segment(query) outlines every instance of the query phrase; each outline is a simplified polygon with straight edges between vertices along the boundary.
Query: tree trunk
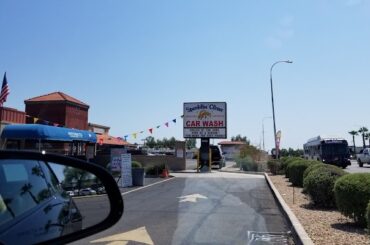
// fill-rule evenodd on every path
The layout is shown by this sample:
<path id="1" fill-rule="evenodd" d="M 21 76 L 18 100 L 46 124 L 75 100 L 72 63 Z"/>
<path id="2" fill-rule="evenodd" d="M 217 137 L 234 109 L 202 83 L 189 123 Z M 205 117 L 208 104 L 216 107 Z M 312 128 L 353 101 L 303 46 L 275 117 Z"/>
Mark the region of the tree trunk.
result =
<path id="1" fill-rule="evenodd" d="M 355 135 L 353 135 L 353 142 L 354 148 L 353 146 L 354 150 L 354 152 L 353 150 L 354 154 L 356 154 L 356 150 L 355 141 Z"/>
<path id="2" fill-rule="evenodd" d="M 363 149 L 367 148 L 366 147 L 365 140 L 365 136 L 363 132 L 362 136 L 363 140 Z"/>

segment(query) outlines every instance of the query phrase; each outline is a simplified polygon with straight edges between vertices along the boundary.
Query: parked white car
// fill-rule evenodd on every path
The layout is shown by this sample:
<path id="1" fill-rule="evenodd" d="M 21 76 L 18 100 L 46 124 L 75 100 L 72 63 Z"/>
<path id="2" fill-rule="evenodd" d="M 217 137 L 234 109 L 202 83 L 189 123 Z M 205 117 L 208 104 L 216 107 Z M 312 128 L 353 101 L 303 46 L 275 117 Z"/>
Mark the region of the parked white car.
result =
<path id="1" fill-rule="evenodd" d="M 359 167 L 363 167 L 364 162 L 365 163 L 370 164 L 370 148 L 366 148 L 362 150 L 361 149 L 360 153 L 357 154 L 357 160 Z"/>
<path id="2" fill-rule="evenodd" d="M 96 191 L 90 188 L 83 188 L 85 189 L 81 189 L 79 192 L 79 194 L 83 196 L 88 195 L 96 195 Z"/>

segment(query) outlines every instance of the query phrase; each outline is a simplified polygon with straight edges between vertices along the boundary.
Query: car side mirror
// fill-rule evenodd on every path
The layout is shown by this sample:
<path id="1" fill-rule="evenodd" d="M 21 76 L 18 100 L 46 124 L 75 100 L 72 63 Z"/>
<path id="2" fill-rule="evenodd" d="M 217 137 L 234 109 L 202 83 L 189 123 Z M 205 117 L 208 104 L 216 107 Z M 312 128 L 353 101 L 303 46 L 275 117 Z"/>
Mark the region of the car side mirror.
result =
<path id="1" fill-rule="evenodd" d="M 123 202 L 121 193 L 113 177 L 106 169 L 96 164 L 65 156 L 53 154 L 43 154 L 39 152 L 11 151 L 0 151 L 0 244 L 33 244 L 37 243 L 64 244 L 95 234 L 112 226 L 120 219 L 123 213 Z M 98 193 L 97 189 L 105 191 Z"/>

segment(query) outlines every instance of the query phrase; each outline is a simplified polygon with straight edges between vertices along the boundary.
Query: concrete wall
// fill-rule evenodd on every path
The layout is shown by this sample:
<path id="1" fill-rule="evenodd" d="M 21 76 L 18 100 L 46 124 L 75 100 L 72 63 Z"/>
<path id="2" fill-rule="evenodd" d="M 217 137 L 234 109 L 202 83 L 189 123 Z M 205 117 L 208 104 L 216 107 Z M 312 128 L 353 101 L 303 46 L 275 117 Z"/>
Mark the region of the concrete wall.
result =
<path id="1" fill-rule="evenodd" d="M 149 166 L 159 166 L 163 164 L 167 164 L 165 165 L 171 170 L 177 171 L 180 170 L 184 170 L 186 169 L 186 165 L 185 158 L 178 158 L 174 156 L 156 156 L 136 155 L 132 155 L 132 160 L 140 162 L 144 167 Z"/>
<path id="2" fill-rule="evenodd" d="M 170 170 L 177 171 L 186 169 L 186 165 L 185 158 L 178 158 L 174 156 L 157 156 L 137 155 L 132 155 L 132 160 L 140 162 L 144 167 L 151 166 L 159 166 L 163 164 L 166 164 Z M 97 155 L 93 161 L 105 167 L 107 166 L 107 165 L 110 161 L 110 155 Z"/>

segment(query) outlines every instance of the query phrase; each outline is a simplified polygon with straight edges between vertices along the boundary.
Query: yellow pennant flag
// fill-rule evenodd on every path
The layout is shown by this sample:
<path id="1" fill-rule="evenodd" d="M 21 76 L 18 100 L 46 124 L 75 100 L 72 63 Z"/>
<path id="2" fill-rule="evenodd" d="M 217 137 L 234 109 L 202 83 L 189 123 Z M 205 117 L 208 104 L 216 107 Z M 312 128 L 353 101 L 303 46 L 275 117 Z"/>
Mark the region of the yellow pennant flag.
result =
<path id="1" fill-rule="evenodd" d="M 35 124 L 38 120 L 38 118 L 33 118 L 33 123 Z"/>
<path id="2" fill-rule="evenodd" d="M 132 135 L 135 140 L 137 137 L 137 133 L 133 133 Z"/>

